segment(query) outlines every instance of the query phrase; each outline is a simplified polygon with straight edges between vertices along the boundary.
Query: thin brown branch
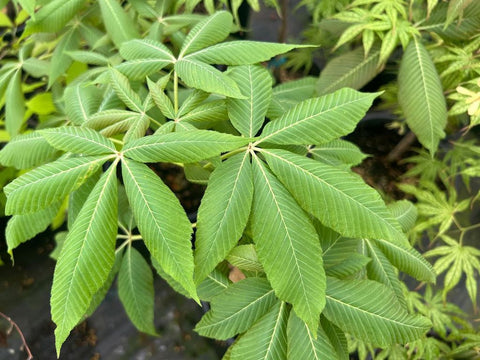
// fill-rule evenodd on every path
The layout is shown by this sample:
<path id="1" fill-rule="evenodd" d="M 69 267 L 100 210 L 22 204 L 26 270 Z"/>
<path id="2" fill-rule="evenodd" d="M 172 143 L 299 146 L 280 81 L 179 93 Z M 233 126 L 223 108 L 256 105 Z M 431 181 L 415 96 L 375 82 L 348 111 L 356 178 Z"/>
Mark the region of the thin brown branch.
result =
<path id="1" fill-rule="evenodd" d="M 4 314 L 5 313 L 0 312 L 0 316 L 7 320 L 10 324 L 11 326 L 15 328 L 20 336 L 23 343 L 23 348 L 27 353 L 28 356 L 27 360 L 32 360 L 33 358 L 33 356 L 27 344 L 24 336 L 22 332 L 18 326 L 11 318 Z"/>
<path id="2" fill-rule="evenodd" d="M 405 135 L 395 147 L 387 156 L 387 161 L 392 162 L 397 161 L 411 146 L 411 145 L 415 142 L 416 138 L 415 134 L 413 132 L 409 132 L 409 133 Z"/>

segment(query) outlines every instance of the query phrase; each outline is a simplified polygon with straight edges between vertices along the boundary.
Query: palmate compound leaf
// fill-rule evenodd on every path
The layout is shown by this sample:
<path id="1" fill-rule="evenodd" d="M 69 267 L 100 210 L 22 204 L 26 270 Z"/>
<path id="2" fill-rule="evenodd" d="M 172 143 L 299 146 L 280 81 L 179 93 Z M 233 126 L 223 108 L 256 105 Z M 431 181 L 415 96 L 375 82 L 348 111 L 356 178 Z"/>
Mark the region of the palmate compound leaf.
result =
<path id="1" fill-rule="evenodd" d="M 229 286 L 227 289 L 211 300 L 211 310 L 204 315 L 199 323 L 195 326 L 195 331 L 201 335 L 218 339 L 225 340 L 247 330 L 259 319 L 270 310 L 277 300 L 274 291 L 266 279 L 253 277 L 244 279 Z"/>
<path id="2" fill-rule="evenodd" d="M 287 323 L 289 313 L 293 314 L 290 310 L 289 306 L 283 301 L 277 301 L 266 314 L 256 321 L 250 329 L 239 338 L 234 344 L 230 354 L 230 360 L 256 360 L 260 359 L 267 360 L 279 360 L 286 359 L 287 349 Z"/>
<path id="3" fill-rule="evenodd" d="M 250 213 L 253 194 L 253 187 L 252 172 L 249 153 L 245 152 L 234 156 L 224 162 L 211 174 L 208 186 L 198 211 L 197 228 L 195 246 L 195 280 L 198 284 L 215 268 L 217 264 L 225 258 L 241 237 L 248 220 Z"/>
<path id="4" fill-rule="evenodd" d="M 220 94 L 232 98 L 245 98 L 240 91 L 234 80 L 233 80 L 224 73 L 212 66 L 202 62 L 188 58 L 179 60 L 175 64 L 175 71 L 185 84 L 190 87 L 208 92 Z"/>
<path id="5" fill-rule="evenodd" d="M 123 158 L 122 163 L 122 171 L 126 192 L 138 227 L 145 243 L 153 258 L 158 261 L 163 270 L 186 289 L 193 299 L 198 300 L 193 279 L 194 264 L 191 243 L 192 228 L 189 220 L 176 197 L 154 172 L 145 165 Z"/>
<path id="6" fill-rule="evenodd" d="M 154 325 L 154 298 L 153 275 L 150 267 L 141 254 L 132 246 L 128 246 L 121 265 L 118 278 L 118 290 L 120 299 L 130 319 L 137 329 L 148 334 L 156 335 L 156 331 Z"/>
<path id="7" fill-rule="evenodd" d="M 338 359 L 338 356 L 327 335 L 321 325 L 318 326 L 316 339 L 313 335 L 304 322 L 293 312 L 291 312 L 288 321 L 287 331 L 288 345 L 288 359 L 317 360 L 323 359 L 334 360 Z"/>
<path id="8" fill-rule="evenodd" d="M 243 135 L 247 137 L 254 137 L 264 123 L 266 114 L 272 97 L 272 79 L 268 71 L 264 68 L 260 66 L 249 65 L 234 67 L 229 71 L 229 76 L 236 82 L 240 90 L 247 98 L 245 99 L 239 99 L 229 98 L 227 101 L 228 113 L 231 122 L 238 131 Z"/>
<path id="9" fill-rule="evenodd" d="M 242 65 L 255 64 L 269 60 L 273 57 L 290 51 L 295 48 L 312 47 L 309 45 L 303 45 L 285 44 L 264 42 L 243 40 L 225 42 L 208 47 L 190 54 L 184 58 L 192 59 L 211 64 L 238 65 Z"/>
<path id="10" fill-rule="evenodd" d="M 11 166 L 20 169 L 25 169 L 37 166 L 52 158 L 56 154 L 57 150 L 53 148 L 39 132 L 31 132 L 31 133 L 19 135 L 10 140 L 0 152 L 0 163 L 4 166 Z"/>
<path id="11" fill-rule="evenodd" d="M 6 214 L 25 214 L 35 212 L 45 208 L 62 199 L 85 182 L 89 176 L 93 175 L 100 166 L 109 159 L 109 156 L 84 156 L 86 157 L 63 158 L 39 167 L 19 177 L 6 186 L 4 189 L 7 199 L 5 210 Z"/>
<path id="12" fill-rule="evenodd" d="M 233 19 L 230 13 L 225 11 L 219 11 L 203 20 L 193 27 L 191 31 L 188 34 L 183 43 L 180 51 L 179 58 L 182 58 L 183 56 L 219 42 L 228 37 L 233 25 Z"/>
<path id="13" fill-rule="evenodd" d="M 357 124 L 363 117 L 378 93 L 361 93 L 352 89 L 345 88 L 321 97 L 306 100 L 296 105 L 274 121 L 267 124 L 262 132 L 262 136 L 259 142 L 264 142 L 280 144 L 294 144 L 303 145 L 314 144 L 316 145 L 323 144 L 352 132 Z"/>
<path id="14" fill-rule="evenodd" d="M 85 127 L 67 126 L 62 126 L 62 127 L 40 130 L 41 135 L 55 148 L 63 151 L 89 155 L 95 155 L 112 154 L 116 152 L 115 146 L 113 142 L 106 138 L 96 131 Z"/>
<path id="15" fill-rule="evenodd" d="M 366 342 L 376 346 L 386 346 L 398 343 L 403 344 L 417 339 L 431 327 L 430 321 L 426 318 L 409 314 L 398 302 L 392 290 L 382 284 L 369 280 L 341 280 L 327 276 L 327 302 L 323 313 L 327 318 L 346 332 Z"/>
<path id="16" fill-rule="evenodd" d="M 115 259 L 115 243 L 117 231 L 117 192 L 116 161 L 112 166 L 104 173 L 93 189 L 76 219 L 74 224 L 65 241 L 55 269 L 52 288 L 51 305 L 52 319 L 57 326 L 55 332 L 57 355 L 59 355 L 61 346 L 74 326 L 79 322 L 87 311 L 93 296 L 102 286 L 107 279 Z"/>
<path id="17" fill-rule="evenodd" d="M 304 209 L 319 219 L 323 224 L 348 237 L 384 238 L 397 243 L 408 244 L 406 238 L 397 222 L 389 212 L 379 194 L 363 182 L 359 176 L 348 171 L 319 162 L 284 150 L 275 149 L 263 150 L 262 151 L 271 169 Z"/>
<path id="18" fill-rule="evenodd" d="M 127 157 L 140 162 L 177 162 L 190 163 L 210 158 L 223 152 L 235 149 L 248 143 L 250 139 L 212 131 L 204 130 L 190 130 L 192 131 L 170 133 L 157 135 L 147 136 L 130 142 L 124 147 L 123 154 Z"/>
<path id="19" fill-rule="evenodd" d="M 253 162 L 254 178 L 254 196 L 251 220 L 252 228 L 252 233 L 259 259 L 265 270 L 267 277 L 275 290 L 276 295 L 281 299 L 292 304 L 295 312 L 309 327 L 315 335 L 318 327 L 319 316 L 325 304 L 325 276 L 322 259 L 322 252 L 317 234 L 306 214 L 280 182 L 255 155 Z"/>
<path id="20" fill-rule="evenodd" d="M 418 39 L 413 38 L 405 51 L 400 65 L 398 77 L 398 100 L 403 110 L 408 125 L 418 138 L 422 145 L 426 147 L 432 155 L 436 152 L 439 142 L 445 135 L 444 129 L 447 121 L 447 112 L 445 99 L 440 78 L 436 70 L 435 66 L 426 49 Z"/>

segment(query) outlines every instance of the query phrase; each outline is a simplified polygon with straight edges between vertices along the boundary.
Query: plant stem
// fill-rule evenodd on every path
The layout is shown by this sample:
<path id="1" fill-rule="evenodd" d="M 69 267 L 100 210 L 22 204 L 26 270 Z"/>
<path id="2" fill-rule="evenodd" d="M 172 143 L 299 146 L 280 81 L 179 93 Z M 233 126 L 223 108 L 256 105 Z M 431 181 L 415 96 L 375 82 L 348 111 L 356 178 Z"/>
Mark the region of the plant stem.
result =
<path id="1" fill-rule="evenodd" d="M 241 148 L 240 148 L 227 153 L 221 156 L 221 160 L 227 159 L 228 158 L 232 156 L 242 152 L 248 149 L 248 147 L 246 146 Z"/>
<path id="2" fill-rule="evenodd" d="M 177 118 L 178 108 L 178 76 L 175 70 L 174 72 L 174 109 L 175 115 Z"/>
<path id="3" fill-rule="evenodd" d="M 17 331 L 21 338 L 23 345 L 23 347 L 27 353 L 28 357 L 27 360 L 29 360 L 33 359 L 33 356 L 27 344 L 24 336 L 22 332 L 18 326 L 11 318 L 4 314 L 5 313 L 0 312 L 0 316 L 7 320 Z"/>

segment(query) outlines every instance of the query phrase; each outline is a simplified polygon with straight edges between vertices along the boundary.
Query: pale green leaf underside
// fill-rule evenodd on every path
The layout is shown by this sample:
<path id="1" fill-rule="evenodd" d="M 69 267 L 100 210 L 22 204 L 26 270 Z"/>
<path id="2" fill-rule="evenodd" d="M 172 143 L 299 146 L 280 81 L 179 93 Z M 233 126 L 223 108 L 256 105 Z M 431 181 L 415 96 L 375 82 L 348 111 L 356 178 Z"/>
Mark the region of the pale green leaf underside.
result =
<path id="1" fill-rule="evenodd" d="M 63 151 L 89 155 L 95 155 L 112 154 L 116 152 L 115 146 L 113 142 L 106 138 L 96 131 L 85 127 L 67 126 L 42 130 L 40 132 L 53 147 Z"/>
<path id="2" fill-rule="evenodd" d="M 368 280 L 340 280 L 329 277 L 327 281 L 327 303 L 325 307 L 324 314 L 327 318 L 346 332 L 368 343 L 378 346 L 388 346 L 396 343 L 403 344 L 417 339 L 430 328 L 431 324 L 429 320 L 423 317 L 411 315 L 401 307 L 392 291 L 384 285 Z"/>
<path id="3" fill-rule="evenodd" d="M 319 240 L 315 230 L 307 216 L 290 194 L 257 157 L 253 161 L 254 169 L 254 196 L 251 220 L 252 226 L 252 233 L 259 259 L 278 297 L 283 300 L 292 304 L 296 313 L 306 322 L 314 334 L 318 326 L 319 316 L 324 306 L 325 278 Z"/>
<path id="4" fill-rule="evenodd" d="M 123 258 L 118 277 L 118 289 L 119 297 L 130 319 L 137 329 L 141 331 L 152 335 L 156 335 L 154 324 L 154 299 L 153 276 L 150 267 L 140 253 L 129 245 Z"/>
<path id="5" fill-rule="evenodd" d="M 288 306 L 285 302 L 277 301 L 277 303 L 271 307 L 270 311 L 261 318 L 244 334 L 240 338 L 233 346 L 229 360 L 279 360 L 286 359 L 287 349 L 287 322 L 290 311 Z"/>
<path id="6" fill-rule="evenodd" d="M 230 121 L 241 134 L 247 137 L 254 137 L 264 123 L 266 114 L 272 97 L 272 78 L 266 69 L 260 66 L 251 66 L 240 66 L 232 68 L 229 72 L 229 76 L 236 82 L 242 94 L 246 96 L 246 99 L 238 99 L 230 98 L 227 103 Z"/>
<path id="7" fill-rule="evenodd" d="M 123 152 L 126 157 L 142 162 L 181 162 L 185 163 L 194 162 L 210 158 L 223 152 L 232 150 L 248 143 L 249 139 L 239 137 L 214 131 L 202 130 L 190 130 L 192 131 L 171 133 L 149 136 L 130 142 L 125 146 Z"/>
<path id="8" fill-rule="evenodd" d="M 202 280 L 215 268 L 217 264 L 225 258 L 241 237 L 248 220 L 250 214 L 253 191 L 252 171 L 248 153 L 236 155 L 224 162 L 214 170 L 209 179 L 208 186 L 198 211 L 197 228 L 195 246 L 195 280 L 198 284 Z"/>
<path id="9" fill-rule="evenodd" d="M 5 211 L 8 214 L 25 214 L 41 210 L 62 199 L 78 187 L 102 165 L 109 157 L 87 156 L 89 157 L 67 158 L 62 158 L 54 162 L 43 165 L 19 177 L 5 187 L 4 190 L 7 197 L 7 201 Z"/>
<path id="10" fill-rule="evenodd" d="M 193 270 L 194 266 L 190 240 L 192 231 L 191 225 L 177 198 L 155 173 L 145 165 L 123 158 L 122 165 L 122 172 L 126 191 L 136 222 L 144 241 L 152 256 L 157 260 L 164 271 L 183 286 L 193 298 L 197 299 L 193 276 Z"/>
<path id="11" fill-rule="evenodd" d="M 330 360 L 337 360 L 337 354 L 329 340 L 325 332 L 320 325 L 317 330 L 317 335 L 315 338 L 304 322 L 293 312 L 291 312 L 288 321 L 287 331 L 288 343 L 288 359 L 317 360 L 321 360 L 325 359 Z"/>
<path id="12" fill-rule="evenodd" d="M 46 139 L 37 132 L 33 132 L 31 133 L 19 135 L 10 140 L 0 152 L 0 163 L 4 166 L 12 166 L 18 169 L 27 169 L 39 165 L 53 157 L 57 151 L 46 141 Z"/>
<path id="13" fill-rule="evenodd" d="M 211 123 L 228 119 L 226 100 L 215 100 L 207 102 L 198 106 L 187 113 L 181 116 L 178 121 L 181 122 L 188 122 L 194 124 L 205 122 Z"/>
<path id="14" fill-rule="evenodd" d="M 399 87 L 398 99 L 405 115 L 406 119 L 408 125 L 422 143 L 433 155 L 437 149 L 439 141 L 445 136 L 444 130 L 447 119 L 447 112 L 445 99 L 440 78 L 437 72 L 434 64 L 425 48 L 419 40 L 414 38 L 412 39 L 403 56 L 400 66 L 398 78 L 398 89 Z"/>
<path id="15" fill-rule="evenodd" d="M 350 166 L 354 166 L 360 164 L 368 155 L 363 154 L 357 146 L 345 140 L 339 139 L 323 144 L 315 147 L 309 150 L 309 151 L 313 156 L 316 160 L 320 160 L 329 163 L 333 164 L 337 163 L 344 164 Z"/>
<path id="16" fill-rule="evenodd" d="M 358 90 L 368 83 L 371 80 L 382 70 L 377 66 L 379 59 L 380 50 L 378 48 L 372 49 L 367 57 L 365 57 L 363 46 L 341 55 L 328 62 L 328 63 L 322 71 L 317 82 L 317 91 L 319 95 L 328 94 L 344 87 L 348 87 Z"/>
<path id="17" fill-rule="evenodd" d="M 244 98 L 235 82 L 224 73 L 218 70 L 212 66 L 202 62 L 192 59 L 181 59 L 175 63 L 175 70 L 179 76 L 188 86 L 208 92 L 215 93 L 229 97 L 238 98 Z"/>
<path id="18" fill-rule="evenodd" d="M 279 118 L 267 124 L 262 132 L 262 136 L 261 141 L 265 141 L 280 144 L 297 144 L 301 145 L 316 144 L 323 144 L 352 132 L 357 124 L 363 117 L 377 95 L 374 93 L 361 93 L 351 89 L 346 88 L 321 97 L 306 100 L 296 105 Z"/>
<path id="19" fill-rule="evenodd" d="M 200 335 L 225 340 L 250 328 L 253 323 L 267 313 L 277 300 L 274 293 L 266 279 L 262 278 L 247 278 L 229 286 L 226 290 L 219 295 L 213 298 L 211 302 L 211 310 L 205 314 L 195 328 Z"/>
<path id="20" fill-rule="evenodd" d="M 207 63 L 212 64 L 239 65 L 245 65 L 254 64 L 270 60 L 274 56 L 285 53 L 293 49 L 303 47 L 309 47 L 309 45 L 297 45 L 273 43 L 255 41 L 241 40 L 225 42 L 211 46 L 193 53 L 185 58 L 193 59 Z"/>
<path id="21" fill-rule="evenodd" d="M 112 166 L 100 179 L 88 197 L 66 239 L 56 266 L 53 280 L 51 300 L 52 319 L 57 326 L 55 333 L 57 353 L 59 355 L 61 346 L 74 326 L 79 322 L 88 309 L 92 297 L 102 286 L 106 280 L 113 265 L 115 257 L 115 243 L 117 231 L 117 188 L 116 167 Z"/>
<path id="22" fill-rule="evenodd" d="M 122 101 L 126 105 L 131 109 L 142 114 L 143 110 L 142 102 L 139 96 L 131 87 L 128 78 L 120 72 L 114 68 L 110 68 L 109 72 L 110 74 L 111 84 L 114 90 L 117 95 Z"/>
<path id="23" fill-rule="evenodd" d="M 283 150 L 272 149 L 263 151 L 269 165 L 285 186 L 307 212 L 311 213 L 325 225 L 345 236 L 352 237 L 383 238 L 402 243 L 408 243 L 397 222 L 386 207 L 379 194 L 373 189 L 364 183 L 362 179 L 357 175 L 342 169 L 318 162 L 314 160 Z"/>

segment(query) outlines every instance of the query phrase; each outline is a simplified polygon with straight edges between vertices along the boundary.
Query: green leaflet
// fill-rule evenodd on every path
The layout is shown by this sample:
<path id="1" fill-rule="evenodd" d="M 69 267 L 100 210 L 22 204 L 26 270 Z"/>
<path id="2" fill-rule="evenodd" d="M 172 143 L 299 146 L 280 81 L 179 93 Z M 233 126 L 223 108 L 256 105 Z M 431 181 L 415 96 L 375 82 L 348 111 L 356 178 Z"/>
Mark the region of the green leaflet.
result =
<path id="1" fill-rule="evenodd" d="M 93 296 L 102 286 L 107 279 L 115 260 L 115 243 L 117 231 L 117 189 L 116 164 L 114 163 L 107 172 L 103 174 L 86 201 L 65 241 L 55 269 L 52 288 L 51 305 L 52 319 L 57 326 L 55 332 L 57 355 L 60 356 L 60 348 L 72 329 L 82 318 L 87 311 Z"/>
<path id="2" fill-rule="evenodd" d="M 68 51 L 76 50 L 79 46 L 80 40 L 80 35 L 79 31 L 75 28 L 71 28 L 65 32 L 53 52 L 50 63 L 50 72 L 48 82 L 49 89 L 57 79 L 65 73 L 70 66 L 72 62 L 71 56 L 68 56 Z"/>
<path id="3" fill-rule="evenodd" d="M 205 314 L 195 328 L 196 332 L 203 336 L 211 337 L 222 340 L 227 339 L 247 330 L 273 306 L 277 300 L 274 293 L 266 279 L 260 278 L 247 278 L 229 286 L 226 290 L 211 300 L 211 310 Z"/>
<path id="4" fill-rule="evenodd" d="M 259 259 L 278 297 L 283 300 L 292 304 L 296 313 L 307 323 L 311 331 L 315 334 L 318 327 L 319 317 L 325 303 L 325 276 L 321 256 L 322 252 L 316 232 L 308 217 L 280 182 L 265 166 L 258 157 L 254 157 L 253 163 L 254 177 L 254 196 L 251 220 L 252 228 L 252 233 Z"/>
<path id="5" fill-rule="evenodd" d="M 444 129 L 446 125 L 447 117 L 447 112 L 445 99 L 440 78 L 437 72 L 434 64 L 425 48 L 418 39 L 413 38 L 405 51 L 400 65 L 398 77 L 398 100 L 403 110 L 408 125 L 418 138 L 422 145 L 428 149 L 433 156 L 437 149 L 439 141 L 445 136 Z"/>
<path id="6" fill-rule="evenodd" d="M 402 200 L 394 202 L 388 205 L 388 209 L 397 220 L 402 228 L 403 231 L 406 232 L 413 228 L 417 219 L 417 209 L 414 204 L 407 200 Z"/>
<path id="7" fill-rule="evenodd" d="M 322 161 L 332 165 L 346 164 L 349 167 L 360 164 L 368 155 L 363 154 L 357 146 L 345 140 L 337 139 L 315 147 L 309 150 L 314 159 Z"/>
<path id="8" fill-rule="evenodd" d="M 190 240 L 192 231 L 191 225 L 177 198 L 159 178 L 156 174 L 145 165 L 123 158 L 122 163 L 122 171 L 126 192 L 138 227 L 145 243 L 151 254 L 159 263 L 163 270 L 186 289 L 192 298 L 198 300 L 193 279 L 193 270 L 194 266 Z"/>
<path id="9" fill-rule="evenodd" d="M 53 158 L 57 151 L 47 141 L 39 132 L 33 132 L 31 133 L 19 135 L 10 140 L 0 152 L 0 163 L 4 166 L 12 166 L 18 169 L 27 169 L 41 164 L 48 160 Z"/>
<path id="10" fill-rule="evenodd" d="M 315 95 L 315 85 L 318 79 L 314 77 L 306 77 L 301 79 L 291 81 L 277 85 L 273 89 L 273 96 L 268 110 L 266 115 L 270 118 L 278 118 L 289 109 L 289 108 L 306 99 L 311 98 Z"/>
<path id="11" fill-rule="evenodd" d="M 97 87 L 91 86 L 75 85 L 77 86 L 70 86 L 65 89 L 64 96 L 65 103 L 69 105 L 65 107 L 65 112 L 69 120 L 76 125 L 82 125 L 88 120 L 91 115 L 95 114 L 97 109 L 98 109 L 102 99 L 102 95 Z"/>
<path id="12" fill-rule="evenodd" d="M 363 240 L 367 248 L 368 254 L 371 260 L 367 265 L 367 275 L 369 279 L 374 280 L 387 286 L 392 289 L 400 305 L 404 308 L 406 308 L 406 303 L 401 283 L 393 266 L 382 252 L 370 240 Z"/>
<path id="13" fill-rule="evenodd" d="M 290 309 L 286 303 L 281 301 L 277 301 L 266 314 L 254 323 L 252 327 L 235 342 L 231 351 L 230 360 L 255 360 L 259 359 L 270 360 L 279 360 L 286 359 L 287 351 L 287 322 Z"/>
<path id="14" fill-rule="evenodd" d="M 197 109 L 203 101 L 207 99 L 209 96 L 209 94 L 201 90 L 200 90 L 194 89 L 196 90 L 191 91 L 190 95 L 183 101 L 180 107 L 178 112 L 179 116 L 183 117 L 186 114 Z"/>
<path id="15" fill-rule="evenodd" d="M 109 63 L 109 59 L 105 56 L 99 53 L 91 51 L 77 50 L 72 51 L 68 51 L 68 55 L 75 61 L 91 65 L 102 66 L 107 66 Z"/>
<path id="16" fill-rule="evenodd" d="M 37 32 L 57 32 L 63 29 L 66 24 L 82 9 L 86 0 L 71 0 L 67 1 L 61 0 L 53 0 L 44 6 L 35 14 L 35 18 L 28 21 L 24 36 Z"/>
<path id="17" fill-rule="evenodd" d="M 227 255 L 226 260 L 231 264 L 241 270 L 256 272 L 264 272 L 263 267 L 259 261 L 255 248 L 254 244 L 248 244 L 246 245 L 241 245 L 237 246 Z"/>
<path id="18" fill-rule="evenodd" d="M 217 93 L 228 97 L 237 98 L 244 98 L 236 83 L 224 73 L 218 70 L 214 67 L 205 63 L 196 60 L 184 58 L 175 63 L 175 70 L 180 78 L 190 87 L 213 93 Z"/>
<path id="19" fill-rule="evenodd" d="M 317 336 L 315 337 L 302 320 L 293 312 L 291 312 L 288 321 L 287 331 L 288 345 L 288 359 L 317 360 L 322 359 L 337 360 L 338 356 L 321 325 L 320 324 L 317 330 Z"/>
<path id="20" fill-rule="evenodd" d="M 210 124 L 214 122 L 221 121 L 228 119 L 227 107 L 226 100 L 217 100 L 209 101 L 196 107 L 196 108 L 181 116 L 178 120 L 180 122 L 187 122 L 195 124 L 203 122 Z"/>
<path id="21" fill-rule="evenodd" d="M 39 233 L 43 231 L 48 227 L 59 210 L 61 202 L 57 202 L 44 209 L 37 212 L 25 215 L 14 215 L 8 223 L 5 232 L 6 241 L 8 248 L 8 253 L 13 257 L 12 250 L 22 243 L 32 238 Z"/>
<path id="22" fill-rule="evenodd" d="M 254 64 L 270 60 L 274 56 L 285 53 L 296 48 L 310 47 L 310 45 L 297 45 L 273 43 L 255 41 L 239 40 L 220 43 L 195 52 L 187 56 L 186 58 L 192 59 L 211 64 L 240 65 L 245 65 Z"/>
<path id="23" fill-rule="evenodd" d="M 85 127 L 65 126 L 56 128 L 40 130 L 41 135 L 45 137 L 50 144 L 55 148 L 63 151 L 89 155 L 95 155 L 112 154 L 116 152 L 115 146 L 113 142 L 106 138 L 96 131 Z"/>
<path id="24" fill-rule="evenodd" d="M 321 325 L 337 354 L 336 360 L 349 360 L 348 343 L 344 332 L 325 318 L 322 314 L 320 319 Z"/>
<path id="25" fill-rule="evenodd" d="M 121 265 L 118 278 L 118 291 L 120 299 L 132 323 L 141 331 L 152 335 L 156 335 L 156 331 L 154 325 L 154 299 L 153 276 L 150 267 L 140 253 L 131 246 L 128 246 Z"/>
<path id="26" fill-rule="evenodd" d="M 99 168 L 95 173 L 88 178 L 79 188 L 74 191 L 70 193 L 68 201 L 67 227 L 71 230 L 74 223 L 80 211 L 88 197 L 95 185 L 98 181 L 101 175 L 101 171 Z"/>
<path id="27" fill-rule="evenodd" d="M 398 224 L 386 207 L 378 193 L 363 182 L 359 176 L 350 172 L 283 150 L 273 149 L 262 151 L 273 171 L 304 209 L 319 219 L 322 223 L 343 235 L 349 237 L 384 238 L 395 242 L 404 244 L 408 243 Z"/>
<path id="28" fill-rule="evenodd" d="M 171 119 L 175 119 L 176 117 L 175 111 L 172 102 L 168 96 L 164 93 L 164 89 L 156 83 L 147 78 L 147 82 L 150 93 L 155 103 L 165 117 Z"/>
<path id="29" fill-rule="evenodd" d="M 346 88 L 324 96 L 303 101 L 296 105 L 274 121 L 267 124 L 262 132 L 261 142 L 266 141 L 270 143 L 283 144 L 296 144 L 303 145 L 314 144 L 316 145 L 325 143 L 352 132 L 357 124 L 371 105 L 378 93 L 361 93 L 351 89 Z"/>
<path id="30" fill-rule="evenodd" d="M 122 57 L 127 60 L 148 59 L 154 59 L 160 62 L 163 62 L 165 66 L 171 63 L 175 62 L 175 58 L 171 52 L 166 46 L 159 42 L 154 40 L 148 39 L 136 39 L 125 42 L 121 45 L 119 50 Z"/>
<path id="31" fill-rule="evenodd" d="M 327 302 L 323 314 L 331 321 L 337 325 L 344 331 L 362 340 L 377 346 L 386 346 L 397 343 L 404 343 L 412 341 L 418 338 L 430 328 L 431 324 L 429 320 L 423 317 L 411 315 L 401 307 L 392 291 L 384 285 L 368 280 L 339 280 L 328 276 L 327 281 Z"/>
<path id="32" fill-rule="evenodd" d="M 188 54 L 217 43 L 223 40 L 228 36 L 233 25 L 233 20 L 231 14 L 225 11 L 219 11 L 198 23 L 198 24 L 194 26 L 185 39 L 180 50 L 179 59 Z"/>
<path id="33" fill-rule="evenodd" d="M 216 296 L 223 292 L 231 283 L 228 278 L 228 274 L 229 270 L 225 263 L 222 263 L 218 266 L 207 277 L 197 288 L 199 298 L 205 301 L 210 301 Z"/>
<path id="34" fill-rule="evenodd" d="M 114 68 L 109 69 L 110 74 L 111 84 L 114 90 L 117 95 L 122 101 L 126 105 L 131 109 L 139 113 L 143 112 L 142 102 L 138 94 L 134 92 L 130 85 L 128 78 L 124 75 Z"/>
<path id="35" fill-rule="evenodd" d="M 380 50 L 377 48 L 373 49 L 365 58 L 364 49 L 360 47 L 347 53 L 341 55 L 328 62 L 328 63 L 322 71 L 316 85 L 318 94 L 322 95 L 330 93 L 344 87 L 349 87 L 357 90 L 361 88 L 374 78 L 383 68 L 377 66 L 379 59 Z"/>
<path id="36" fill-rule="evenodd" d="M 249 142 L 249 139 L 239 137 L 214 131 L 202 130 L 190 130 L 192 131 L 169 133 L 144 137 L 140 139 L 132 141 L 125 145 L 123 152 L 125 156 L 134 160 L 142 162 L 181 162 L 185 163 L 194 162 L 210 158 L 223 152 L 232 150 Z"/>
<path id="37" fill-rule="evenodd" d="M 120 64 L 113 67 L 120 72 L 128 78 L 133 81 L 144 81 L 146 77 L 156 73 L 163 69 L 166 65 L 164 60 L 147 58 L 145 59 L 136 59 L 124 62 Z"/>
<path id="38" fill-rule="evenodd" d="M 248 220 L 250 214 L 253 192 L 252 172 L 249 153 L 245 152 L 234 156 L 224 162 L 211 174 L 208 186 L 198 211 L 197 228 L 195 246 L 195 282 L 199 283 L 215 268 L 217 264 L 225 258 L 241 237 Z"/>
<path id="39" fill-rule="evenodd" d="M 27 59 L 22 63 L 22 69 L 27 73 L 32 76 L 37 78 L 41 78 L 43 76 L 47 76 L 49 73 L 50 62 L 45 60 L 42 60 L 35 58 L 32 57 Z"/>
<path id="40" fill-rule="evenodd" d="M 11 78 L 6 90 L 5 97 L 5 128 L 11 137 L 18 135 L 24 121 L 25 111 L 25 101 L 21 86 L 22 82 L 22 72 L 19 68 Z"/>
<path id="41" fill-rule="evenodd" d="M 374 243 L 378 246 L 393 265 L 400 270 L 421 281 L 435 282 L 435 272 L 428 261 L 424 259 L 420 253 L 411 247 L 393 243 L 382 239 L 376 239 Z"/>
<path id="42" fill-rule="evenodd" d="M 238 99 L 230 98 L 227 103 L 228 107 L 228 112 L 230 120 L 236 129 L 243 135 L 247 137 L 254 137 L 264 123 L 266 114 L 269 106 L 272 95 L 272 79 L 268 71 L 264 68 L 260 66 L 248 65 L 250 66 L 241 66 L 232 68 L 228 74 L 237 84 L 242 94 L 246 96 L 246 99 Z"/>
<path id="43" fill-rule="evenodd" d="M 39 211 L 60 200 L 76 189 L 106 161 L 109 157 L 87 156 L 88 157 L 66 158 L 62 158 L 58 160 L 39 167 L 19 177 L 5 187 L 4 189 L 7 199 L 5 210 L 6 214 L 25 214 Z"/>
<path id="44" fill-rule="evenodd" d="M 115 0 L 98 0 L 100 6 L 103 22 L 108 34 L 116 46 L 120 47 L 123 42 L 140 37 L 132 19 L 127 15 L 121 5 Z"/>
<path id="45" fill-rule="evenodd" d="M 168 285 L 177 292 L 188 298 L 191 298 L 187 290 L 184 289 L 182 285 L 175 280 L 163 270 L 158 262 L 152 257 L 151 256 L 151 261 L 153 266 L 160 277 L 167 282 Z"/>

